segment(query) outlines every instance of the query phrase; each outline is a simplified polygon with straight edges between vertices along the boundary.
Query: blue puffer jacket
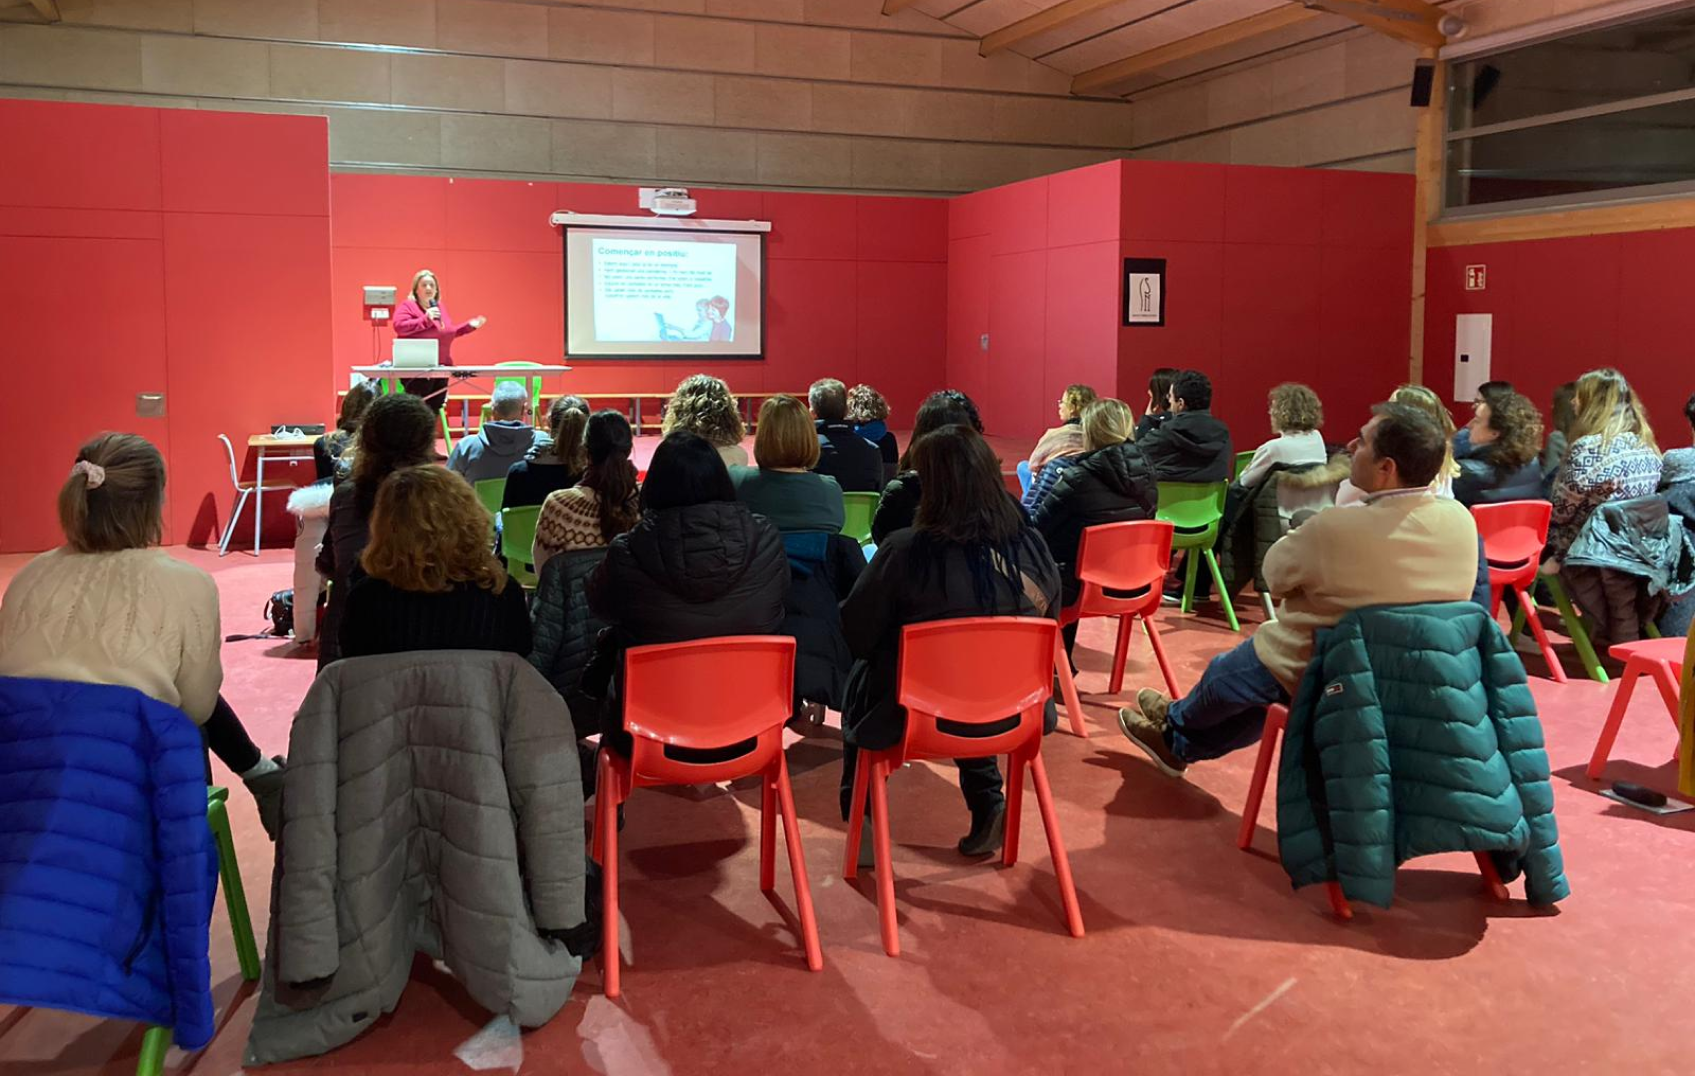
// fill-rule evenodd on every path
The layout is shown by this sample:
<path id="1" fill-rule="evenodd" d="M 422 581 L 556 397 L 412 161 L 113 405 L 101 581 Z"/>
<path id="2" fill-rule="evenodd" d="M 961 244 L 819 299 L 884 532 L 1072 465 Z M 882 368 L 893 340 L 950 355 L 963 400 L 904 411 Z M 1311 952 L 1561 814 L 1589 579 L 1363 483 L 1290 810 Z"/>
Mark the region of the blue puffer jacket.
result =
<path id="1" fill-rule="evenodd" d="M 188 1050 L 203 1047 L 214 1033 L 208 954 L 209 922 L 217 878 L 216 852 L 206 819 L 205 765 L 200 732 L 183 713 L 129 688 L 0 677 L 0 1002 L 68 1010 L 171 1027 L 177 1044 Z"/>
<path id="2" fill-rule="evenodd" d="M 1281 860 L 1295 887 L 1336 879 L 1347 897 L 1387 908 L 1393 896 L 1395 867 L 1416 856 L 1455 851 L 1491 852 L 1503 882 L 1524 874 L 1530 902 L 1549 905 L 1569 895 L 1559 845 L 1542 731 L 1521 662 L 1492 618 L 1472 602 L 1359 609 L 1316 637 L 1314 655 L 1292 706 L 1279 768 L 1278 827 Z"/>

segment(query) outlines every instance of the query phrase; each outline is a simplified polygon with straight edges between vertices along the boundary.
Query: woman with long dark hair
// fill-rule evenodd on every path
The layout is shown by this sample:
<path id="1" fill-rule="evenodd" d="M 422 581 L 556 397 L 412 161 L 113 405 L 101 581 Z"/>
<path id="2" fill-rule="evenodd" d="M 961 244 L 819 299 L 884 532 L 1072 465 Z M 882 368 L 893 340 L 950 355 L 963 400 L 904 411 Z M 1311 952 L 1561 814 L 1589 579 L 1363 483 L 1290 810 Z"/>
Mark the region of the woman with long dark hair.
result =
<path id="1" fill-rule="evenodd" d="M 601 410 L 587 419 L 585 435 L 586 466 L 577 485 L 548 494 L 538 517 L 532 562 L 538 575 L 548 560 L 559 553 L 606 547 L 616 536 L 632 528 L 639 517 L 637 473 L 630 461 L 633 444 L 632 430 L 625 416 L 614 410 Z"/>
<path id="2" fill-rule="evenodd" d="M 1170 391 L 1180 370 L 1176 368 L 1160 367 L 1151 374 L 1148 390 L 1149 399 L 1143 416 L 1136 425 L 1134 439 L 1139 440 L 1160 427 L 1171 417 L 1169 399 Z"/>
<path id="3" fill-rule="evenodd" d="M 983 438 L 969 425 L 947 425 L 914 440 L 907 454 L 924 490 L 914 526 L 889 534 L 841 607 L 844 633 L 856 661 L 846 687 L 843 711 L 844 765 L 841 792 L 842 817 L 847 818 L 858 751 L 891 747 L 904 735 L 905 713 L 895 700 L 901 629 L 911 623 L 990 615 L 1054 616 L 1060 597 L 1061 576 L 1043 538 L 1027 523 L 1022 509 L 1003 485 L 998 460 Z M 959 760 L 961 788 L 972 817 L 971 830 L 957 847 L 967 856 L 987 855 L 999 848 L 1006 815 L 1001 776 L 994 759 Z M 1057 717 L 1050 702 L 1044 728 L 1051 729 Z"/>
<path id="4" fill-rule="evenodd" d="M 982 435 L 984 427 L 975 403 L 962 391 L 948 389 L 932 393 L 920 406 L 915 415 L 913 433 L 906 452 L 898 462 L 898 475 L 885 487 L 872 522 L 872 540 L 879 545 L 894 531 L 915 525 L 922 494 L 922 484 L 913 464 L 913 447 L 922 436 L 948 425 L 965 425 Z"/>

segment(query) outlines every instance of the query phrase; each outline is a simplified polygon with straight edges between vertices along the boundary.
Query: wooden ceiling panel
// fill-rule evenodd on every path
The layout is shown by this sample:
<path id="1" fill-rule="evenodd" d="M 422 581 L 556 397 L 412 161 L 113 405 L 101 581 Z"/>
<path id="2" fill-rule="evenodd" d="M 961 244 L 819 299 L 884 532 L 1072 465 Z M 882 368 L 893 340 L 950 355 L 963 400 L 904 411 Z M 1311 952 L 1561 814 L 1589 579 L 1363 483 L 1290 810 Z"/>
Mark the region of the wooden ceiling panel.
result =
<path id="1" fill-rule="evenodd" d="M 1300 24 L 1260 35 L 1186 59 L 1158 66 L 1115 87 L 1114 92 L 1133 98 L 1139 91 L 1234 64 L 1258 58 L 1277 51 L 1358 29 L 1357 24 L 1338 16 L 1323 16 Z"/>
<path id="2" fill-rule="evenodd" d="M 1157 16 L 1044 56 L 1041 61 L 1073 75 L 1208 31 L 1272 9 L 1292 6 L 1284 0 L 1207 0 L 1202 4 L 1193 4 L 1171 10 Z"/>
<path id="3" fill-rule="evenodd" d="M 1158 18 L 1160 13 L 1183 0 L 1121 0 L 1117 3 L 1095 11 L 1091 11 L 1048 32 L 1037 35 L 1015 46 L 1015 51 L 1034 58 L 1045 58 L 1049 54 L 1151 18 Z"/>
<path id="4" fill-rule="evenodd" d="M 1015 23 L 1025 18 L 1039 14 L 1060 4 L 1063 0 L 980 0 L 974 4 L 961 10 L 949 20 L 950 24 L 965 30 L 980 38 Z"/>

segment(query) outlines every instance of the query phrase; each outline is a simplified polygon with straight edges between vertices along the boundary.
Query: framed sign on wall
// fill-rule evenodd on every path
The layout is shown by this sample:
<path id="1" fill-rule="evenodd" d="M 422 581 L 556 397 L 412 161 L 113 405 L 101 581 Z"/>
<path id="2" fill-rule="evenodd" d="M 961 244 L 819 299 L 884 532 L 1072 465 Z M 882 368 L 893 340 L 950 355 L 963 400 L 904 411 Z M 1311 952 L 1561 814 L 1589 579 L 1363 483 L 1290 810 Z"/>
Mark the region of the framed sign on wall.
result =
<path id="1" fill-rule="evenodd" d="M 1165 325 L 1166 280 L 1166 259 L 1124 258 L 1124 326 L 1161 326 Z"/>

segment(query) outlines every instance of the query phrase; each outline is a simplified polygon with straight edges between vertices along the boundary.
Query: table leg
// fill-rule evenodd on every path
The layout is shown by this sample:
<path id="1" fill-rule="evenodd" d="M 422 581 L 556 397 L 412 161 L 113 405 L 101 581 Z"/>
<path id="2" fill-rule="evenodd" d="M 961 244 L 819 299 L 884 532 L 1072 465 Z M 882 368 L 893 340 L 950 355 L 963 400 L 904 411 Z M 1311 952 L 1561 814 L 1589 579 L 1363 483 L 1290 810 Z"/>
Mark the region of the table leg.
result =
<path id="1" fill-rule="evenodd" d="M 264 469 L 266 454 L 264 447 L 260 447 L 257 451 L 256 474 L 256 487 L 254 496 L 255 508 L 255 529 L 254 552 L 255 556 L 259 556 L 262 531 L 262 507 L 265 484 L 264 477 Z"/>
<path id="2" fill-rule="evenodd" d="M 635 434 L 639 437 L 642 433 L 641 400 L 639 396 L 632 397 L 632 409 L 634 417 Z"/>

